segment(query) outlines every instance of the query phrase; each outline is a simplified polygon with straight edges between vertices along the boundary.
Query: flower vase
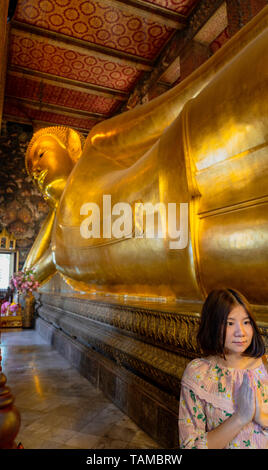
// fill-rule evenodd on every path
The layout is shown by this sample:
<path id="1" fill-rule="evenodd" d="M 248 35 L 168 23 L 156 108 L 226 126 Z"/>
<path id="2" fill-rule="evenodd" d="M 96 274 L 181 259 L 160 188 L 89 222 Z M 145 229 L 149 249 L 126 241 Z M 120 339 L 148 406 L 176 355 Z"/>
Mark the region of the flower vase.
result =
<path id="1" fill-rule="evenodd" d="M 30 292 L 26 293 L 23 297 L 24 299 L 24 304 L 22 310 L 22 327 L 25 328 L 32 328 L 33 326 L 34 315 L 35 309 L 35 299 L 34 295 Z"/>

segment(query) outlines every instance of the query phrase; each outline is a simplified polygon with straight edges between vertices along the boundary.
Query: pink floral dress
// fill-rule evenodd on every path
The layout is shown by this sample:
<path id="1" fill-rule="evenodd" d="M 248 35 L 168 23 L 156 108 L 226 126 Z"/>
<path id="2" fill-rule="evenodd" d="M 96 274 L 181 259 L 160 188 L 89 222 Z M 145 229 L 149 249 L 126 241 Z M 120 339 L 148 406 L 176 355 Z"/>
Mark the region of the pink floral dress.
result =
<path id="1" fill-rule="evenodd" d="M 205 358 L 200 358 L 190 362 L 185 370 L 182 378 L 181 387 L 179 418 L 179 430 L 180 448 L 188 448 L 192 449 L 199 448 L 207 449 L 207 432 L 211 431 L 234 413 L 235 409 L 236 395 L 242 383 L 244 373 L 248 374 L 252 385 L 256 391 L 259 402 L 264 404 L 267 408 L 268 398 L 268 373 L 263 363 L 257 368 L 244 370 L 224 367 L 217 365 L 216 361 L 211 361 Z M 261 449 L 268 448 L 268 428 L 263 428 L 258 424 L 253 421 L 243 427 L 241 431 L 236 436 L 225 448 L 230 449 Z"/>

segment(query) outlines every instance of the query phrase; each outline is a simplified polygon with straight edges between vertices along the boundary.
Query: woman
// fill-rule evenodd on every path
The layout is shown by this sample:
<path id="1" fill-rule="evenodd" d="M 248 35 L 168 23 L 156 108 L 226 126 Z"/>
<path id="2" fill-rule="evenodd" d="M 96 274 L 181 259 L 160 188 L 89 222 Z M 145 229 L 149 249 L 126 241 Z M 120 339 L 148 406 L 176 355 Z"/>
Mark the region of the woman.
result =
<path id="1" fill-rule="evenodd" d="M 189 363 L 182 377 L 179 418 L 180 448 L 206 448 L 210 449 L 237 448 L 268 448 L 268 376 L 267 359 L 265 355 L 265 346 L 247 301 L 239 292 L 232 289 L 221 289 L 210 292 L 203 306 L 200 325 L 197 339 L 204 356 Z"/>

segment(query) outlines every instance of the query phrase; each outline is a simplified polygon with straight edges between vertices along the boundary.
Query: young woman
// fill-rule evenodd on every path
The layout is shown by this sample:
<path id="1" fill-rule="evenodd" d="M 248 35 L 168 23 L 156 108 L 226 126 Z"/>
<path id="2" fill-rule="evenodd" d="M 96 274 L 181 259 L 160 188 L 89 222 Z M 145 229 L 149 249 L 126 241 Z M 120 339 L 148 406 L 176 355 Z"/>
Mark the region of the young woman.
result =
<path id="1" fill-rule="evenodd" d="M 206 448 L 210 449 L 237 448 L 268 448 L 268 369 L 264 343 L 252 314 L 247 300 L 238 292 L 233 289 L 221 289 L 210 292 L 203 306 L 200 325 L 197 339 L 204 356 L 189 363 L 182 377 L 181 388 L 179 418 L 179 435 L 181 448 Z"/>

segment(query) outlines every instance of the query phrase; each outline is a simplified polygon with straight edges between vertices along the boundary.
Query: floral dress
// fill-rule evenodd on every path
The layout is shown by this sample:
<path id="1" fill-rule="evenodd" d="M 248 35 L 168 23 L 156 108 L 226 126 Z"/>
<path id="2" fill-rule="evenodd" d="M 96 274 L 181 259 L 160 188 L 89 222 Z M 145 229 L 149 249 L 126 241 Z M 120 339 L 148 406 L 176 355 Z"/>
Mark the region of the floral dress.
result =
<path id="1" fill-rule="evenodd" d="M 207 443 L 207 433 L 218 426 L 235 412 L 236 395 L 242 383 L 244 373 L 248 374 L 252 385 L 256 391 L 259 402 L 267 408 L 268 400 L 268 373 L 263 363 L 257 368 L 244 370 L 224 367 L 217 365 L 216 361 L 211 361 L 205 358 L 200 358 L 190 362 L 185 370 L 182 378 L 181 387 L 179 418 L 179 430 L 180 448 L 208 448 Z M 253 421 L 243 427 L 242 429 L 236 436 L 225 448 L 230 449 L 261 449 L 268 448 L 268 428 L 263 428 L 258 424 Z"/>

